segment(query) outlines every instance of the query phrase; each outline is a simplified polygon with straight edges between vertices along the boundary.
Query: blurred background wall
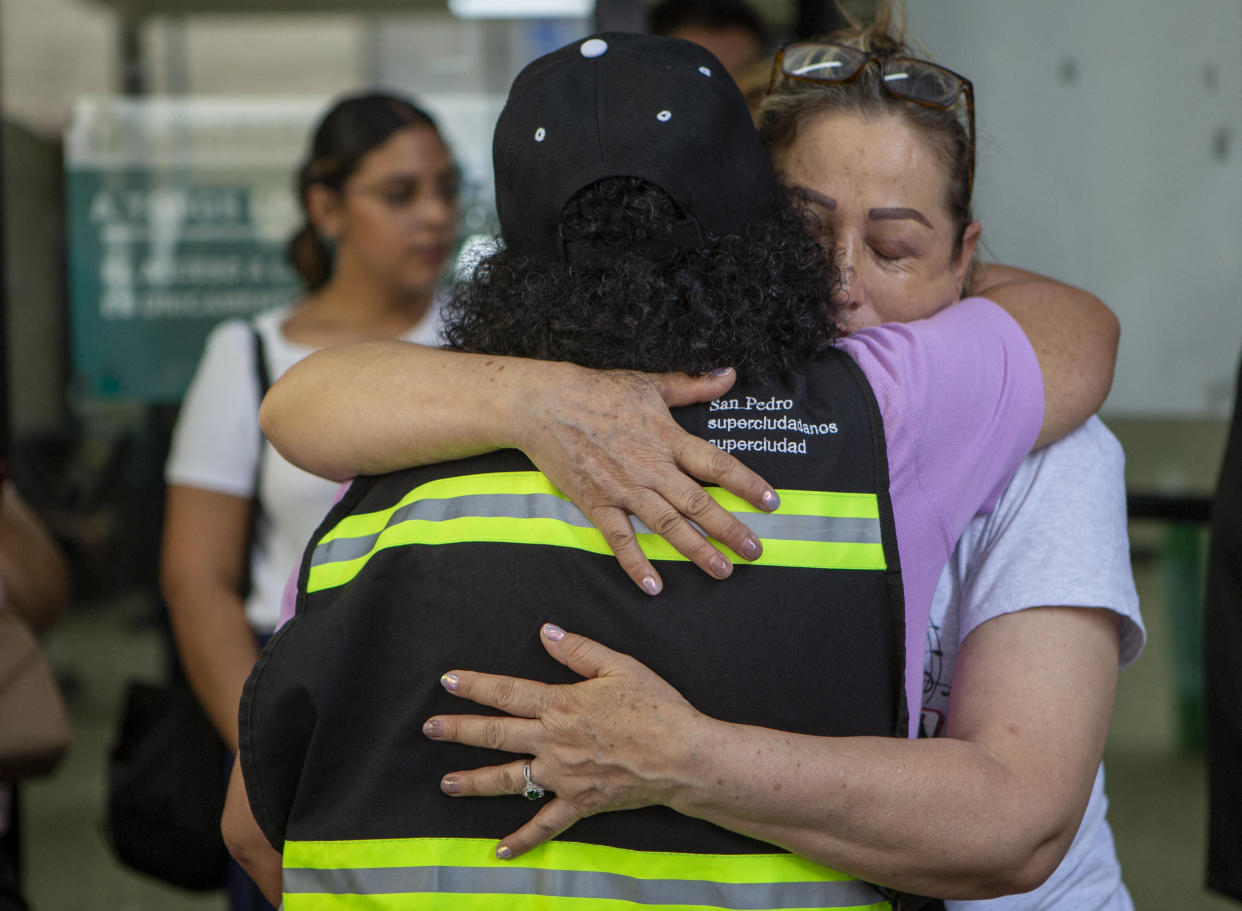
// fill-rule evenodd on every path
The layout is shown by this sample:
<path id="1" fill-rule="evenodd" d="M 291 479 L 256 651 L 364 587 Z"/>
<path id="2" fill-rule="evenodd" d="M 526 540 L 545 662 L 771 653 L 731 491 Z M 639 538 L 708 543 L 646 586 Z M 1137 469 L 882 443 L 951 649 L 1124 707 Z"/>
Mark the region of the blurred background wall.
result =
<path id="1" fill-rule="evenodd" d="M 199 178 L 280 193 L 319 105 L 335 94 L 366 85 L 392 86 L 422 99 L 440 116 L 468 175 L 467 230 L 490 231 L 490 131 L 509 81 L 527 60 L 592 29 L 593 18 L 461 21 L 438 0 L 0 0 L 0 152 L 3 164 L 4 375 L 9 412 L 7 456 L 22 487 L 70 553 L 77 593 L 71 617 L 47 640 L 71 699 L 78 744 L 62 772 L 27 789 L 28 875 L 36 910 L 223 907 L 218 896 L 187 897 L 115 867 L 99 831 L 103 766 L 125 677 L 160 673 L 166 659 L 153 592 L 163 450 L 177 394 L 102 384 L 96 365 L 125 335 L 117 322 L 83 320 L 108 281 L 138 282 L 143 254 L 131 251 L 118 266 L 87 258 L 67 241 L 89 221 L 90 207 L 70 204 L 82 177 L 130 188 L 137 167 L 143 188 L 189 186 Z M 1111 304 L 1123 321 L 1117 380 L 1103 416 L 1127 448 L 1133 557 L 1152 640 L 1137 666 L 1123 674 L 1108 760 L 1114 824 L 1126 876 L 1140 908 L 1225 908 L 1202 891 L 1202 772 L 1198 754 L 1198 617 L 1205 499 L 1218 471 L 1242 330 L 1242 1 L 1111 0 L 998 3 L 992 0 L 908 0 L 910 31 L 938 61 L 973 78 L 981 138 L 976 210 L 992 257 L 1080 284 Z M 105 141 L 107 124 L 121 97 L 186 111 L 268 104 L 287 113 L 287 131 L 267 140 L 232 137 L 245 154 L 188 169 L 135 143 L 112 171 L 79 150 Z M 831 20 L 829 4 L 807 0 L 755 1 L 776 38 L 806 35 Z M 637 27 L 644 7 L 639 0 L 600 0 L 595 15 L 608 25 Z M 264 150 L 244 145 L 288 142 L 288 163 L 260 173 Z M 172 346 L 157 330 L 142 350 L 167 359 Z M 191 222 L 173 225 L 179 250 L 191 249 Z M 197 313 L 191 332 L 204 333 L 210 314 Z M 194 356 L 176 355 L 187 378 Z M 83 295 L 82 274 L 99 283 Z M 865 18 L 870 3 L 847 4 Z"/>

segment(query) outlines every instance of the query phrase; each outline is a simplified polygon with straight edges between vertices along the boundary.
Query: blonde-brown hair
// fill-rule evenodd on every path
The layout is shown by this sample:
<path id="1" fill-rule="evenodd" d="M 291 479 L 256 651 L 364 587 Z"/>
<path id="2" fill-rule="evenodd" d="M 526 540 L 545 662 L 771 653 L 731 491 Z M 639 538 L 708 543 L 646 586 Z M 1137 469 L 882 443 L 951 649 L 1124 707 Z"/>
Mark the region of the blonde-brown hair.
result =
<path id="1" fill-rule="evenodd" d="M 837 85 L 780 78 L 760 107 L 757 125 L 761 138 L 773 158 L 787 150 L 810 122 L 830 113 L 845 112 L 868 118 L 888 113 L 899 118 L 920 135 L 946 169 L 945 203 L 955 230 L 953 258 L 960 256 L 966 230 L 973 220 L 971 204 L 971 182 L 974 153 L 969 135 L 955 111 L 927 107 L 894 97 L 885 89 L 878 67 L 867 65 L 855 79 Z M 880 2 L 873 22 L 864 26 L 843 10 L 851 26 L 821 37 L 822 41 L 849 46 L 870 54 L 928 59 L 909 48 L 904 37 L 904 7 Z"/>

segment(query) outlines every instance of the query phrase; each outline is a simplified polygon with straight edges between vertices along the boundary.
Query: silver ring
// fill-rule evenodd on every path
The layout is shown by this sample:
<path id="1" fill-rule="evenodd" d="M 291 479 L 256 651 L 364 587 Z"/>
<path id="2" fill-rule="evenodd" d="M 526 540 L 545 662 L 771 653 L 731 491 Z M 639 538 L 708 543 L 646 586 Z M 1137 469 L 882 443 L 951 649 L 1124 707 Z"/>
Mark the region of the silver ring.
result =
<path id="1" fill-rule="evenodd" d="M 533 781 L 531 774 L 531 767 L 529 761 L 523 765 L 523 774 L 525 781 L 525 787 L 521 793 L 526 799 L 534 801 L 543 798 L 545 794 L 545 789 Z"/>

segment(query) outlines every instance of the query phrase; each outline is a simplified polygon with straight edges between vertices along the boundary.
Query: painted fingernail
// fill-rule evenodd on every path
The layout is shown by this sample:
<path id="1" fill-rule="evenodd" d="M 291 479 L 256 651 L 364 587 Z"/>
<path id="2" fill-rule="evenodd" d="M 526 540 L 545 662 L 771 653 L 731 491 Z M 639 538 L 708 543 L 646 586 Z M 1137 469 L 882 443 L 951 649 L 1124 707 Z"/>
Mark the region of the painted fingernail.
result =
<path id="1" fill-rule="evenodd" d="M 456 794 L 460 793 L 461 787 L 460 781 L 454 777 L 450 776 L 445 776 L 441 782 L 441 789 L 446 794 Z"/>
<path id="2" fill-rule="evenodd" d="M 642 581 L 642 587 L 646 593 L 653 596 L 659 594 L 662 589 L 661 585 L 658 579 L 653 576 L 645 576 Z"/>
<path id="3" fill-rule="evenodd" d="M 720 367 L 711 371 L 711 377 L 722 377 L 730 374 L 734 371 L 732 367 Z"/>
<path id="4" fill-rule="evenodd" d="M 718 554 L 711 558 L 709 565 L 712 574 L 718 578 L 725 578 L 731 573 L 731 566 L 730 561 Z"/>
<path id="5" fill-rule="evenodd" d="M 456 691 L 460 682 L 458 675 L 451 673 L 446 673 L 440 678 L 442 686 L 449 691 Z"/>
<path id="6" fill-rule="evenodd" d="M 512 852 L 510 848 L 504 845 L 500 845 L 496 850 L 496 857 L 501 860 L 509 860 L 512 856 Z"/>
<path id="7" fill-rule="evenodd" d="M 551 641 L 560 642 L 565 636 L 565 631 L 560 627 L 550 623 L 545 623 L 542 628 L 542 632 L 545 637 Z"/>
<path id="8" fill-rule="evenodd" d="M 761 497 L 761 503 L 764 508 L 768 510 L 776 510 L 780 505 L 780 499 L 776 492 L 769 489 L 764 492 Z"/>
<path id="9" fill-rule="evenodd" d="M 756 560 L 762 553 L 762 547 L 759 541 L 752 536 L 748 536 L 742 541 L 740 554 L 748 560 Z"/>
<path id="10" fill-rule="evenodd" d="M 423 727 L 423 731 L 425 735 L 431 738 L 439 738 L 443 733 L 443 722 L 437 718 L 426 721 Z"/>

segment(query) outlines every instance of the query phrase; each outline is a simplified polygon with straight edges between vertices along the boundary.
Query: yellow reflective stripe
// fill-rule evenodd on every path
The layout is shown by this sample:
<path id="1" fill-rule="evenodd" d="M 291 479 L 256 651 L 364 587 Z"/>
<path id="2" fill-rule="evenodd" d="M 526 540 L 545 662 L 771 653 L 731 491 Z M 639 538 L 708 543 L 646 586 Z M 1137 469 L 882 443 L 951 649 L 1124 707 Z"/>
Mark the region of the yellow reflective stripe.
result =
<path id="1" fill-rule="evenodd" d="M 285 841 L 283 866 L 291 868 L 332 869 L 433 866 L 514 868 L 518 867 L 612 873 L 643 879 L 680 879 L 735 883 L 853 881 L 852 877 L 787 852 L 743 855 L 651 852 L 564 841 L 550 841 L 513 860 L 501 861 L 495 857 L 496 839 L 459 838 L 396 839 L 323 841 Z"/>
<path id="2" fill-rule="evenodd" d="M 513 519 L 492 517 L 485 519 L 458 519 L 435 522 L 410 521 L 386 530 L 367 554 L 355 559 L 312 566 L 309 571 L 307 591 L 314 592 L 342 585 L 352 580 L 373 554 L 387 547 L 414 544 L 431 545 L 476 542 L 515 543 L 570 547 L 603 555 L 612 553 L 598 530 L 579 528 L 548 519 Z M 882 570 L 886 568 L 882 545 L 877 543 L 797 541 L 764 539 L 764 555 L 752 565 L 861 570 Z M 685 562 L 685 558 L 659 536 L 641 533 L 635 537 L 648 559 Z M 727 550 L 721 542 L 708 538 L 716 545 Z"/>
<path id="3" fill-rule="evenodd" d="M 776 514 L 786 513 L 829 516 L 844 518 L 879 518 L 878 498 L 874 494 L 784 489 L 778 489 L 781 505 Z M 730 504 L 724 507 L 732 512 L 761 512 L 728 492 L 720 490 L 723 497 L 715 497 L 716 488 L 705 488 L 724 506 L 725 498 L 747 508 L 741 509 Z"/>
<path id="4" fill-rule="evenodd" d="M 347 894 L 299 893 L 284 895 L 282 906 L 285 911 L 397 911 L 410 911 L 414 908 L 438 911 L 623 911 L 640 907 L 645 911 L 705 911 L 705 906 L 698 904 L 637 904 L 623 899 L 552 897 L 532 895 L 498 894 L 434 894 L 429 905 L 411 893 L 361 895 Z M 849 911 L 892 911 L 892 904 L 884 902 L 850 906 Z M 839 911 L 835 909 L 801 908 L 796 911 Z"/>
<path id="5" fill-rule="evenodd" d="M 340 586 L 352 580 L 375 552 L 389 547 L 415 544 L 436 545 L 476 542 L 533 544 L 568 547 L 604 555 L 612 554 L 603 536 L 597 529 L 571 526 L 553 519 L 466 518 L 441 521 L 411 520 L 384 530 L 369 553 L 356 559 L 312 566 L 308 574 L 307 592 L 314 592 Z M 765 539 L 760 559 L 748 561 L 751 565 L 862 570 L 884 570 L 886 566 L 881 543 L 815 542 Z M 635 537 L 645 555 L 652 560 L 689 562 L 659 535 L 639 533 Z M 726 545 L 709 537 L 714 546 L 728 550 Z"/>
<path id="6" fill-rule="evenodd" d="M 319 544 L 339 538 L 360 537 L 376 534 L 383 530 L 392 515 L 408 504 L 421 499 L 449 498 L 468 495 L 509 494 L 551 494 L 563 500 L 567 499 L 541 472 L 499 472 L 451 477 L 428 482 L 410 491 L 390 508 L 369 513 L 347 516 L 321 538 Z M 878 518 L 878 500 L 873 494 L 779 489 L 781 504 L 780 512 L 853 518 Z M 724 509 L 736 513 L 758 513 L 763 512 L 742 499 L 723 489 L 713 487 L 706 490 Z"/>
<path id="7" fill-rule="evenodd" d="M 348 516 L 321 538 L 319 544 L 342 537 L 358 537 L 375 534 L 383 530 L 391 515 L 415 500 L 447 498 L 469 495 L 510 494 L 550 494 L 566 500 L 564 495 L 552 485 L 542 473 L 533 471 L 518 472 L 499 472 L 457 476 L 430 481 L 411 490 L 395 506 L 379 511 Z"/>
<path id="8" fill-rule="evenodd" d="M 495 839 L 413 838 L 407 839 L 285 842 L 284 859 L 285 908 L 289 911 L 333 911 L 350 908 L 406 908 L 418 897 L 434 898 L 434 908 L 450 911 L 477 911 L 495 908 L 544 908 L 568 911 L 591 908 L 700 909 L 847 909 L 873 911 L 890 907 L 876 887 L 787 853 L 748 855 L 648 852 L 553 840 L 510 862 L 494 858 Z"/>
<path id="9" fill-rule="evenodd" d="M 360 895 L 350 894 L 299 893 L 284 895 L 282 905 L 284 911 L 395 911 L 410 911 L 414 908 L 438 911 L 623 911 L 640 907 L 645 911 L 705 911 L 705 906 L 698 904 L 637 904 L 623 899 L 552 897 L 533 895 L 495 894 L 434 894 L 427 904 L 415 894 L 407 893 Z M 884 902 L 850 906 L 848 911 L 892 911 L 892 904 Z M 839 911 L 835 909 L 801 908 L 796 911 Z"/>
<path id="10" fill-rule="evenodd" d="M 568 547 L 603 555 L 612 553 L 601 533 L 587 523 L 578 510 L 539 472 L 503 472 L 439 479 L 417 487 L 388 509 L 345 517 L 317 542 L 317 550 L 308 573 L 308 593 L 337 587 L 352 580 L 373 554 L 389 547 L 411 545 L 439 545 L 480 542 L 526 544 Z M 875 521 L 872 541 L 809 540 L 761 535 L 765 553 L 752 565 L 855 570 L 885 570 L 883 547 L 878 538 L 878 499 L 870 494 L 795 490 L 778 490 L 783 504 L 771 521 L 796 520 L 799 516 Z M 469 515 L 440 519 L 410 518 L 411 504 L 468 503 L 468 498 L 530 496 L 553 496 L 583 522 L 579 524 L 565 514 L 558 518 L 545 516 Z M 647 532 L 636 533 L 637 543 L 650 560 L 686 562 L 685 558 L 660 536 Z M 756 515 L 762 512 L 720 488 L 705 488 L 716 501 L 732 512 Z M 362 543 L 365 551 L 346 560 L 330 545 L 335 541 Z"/>

